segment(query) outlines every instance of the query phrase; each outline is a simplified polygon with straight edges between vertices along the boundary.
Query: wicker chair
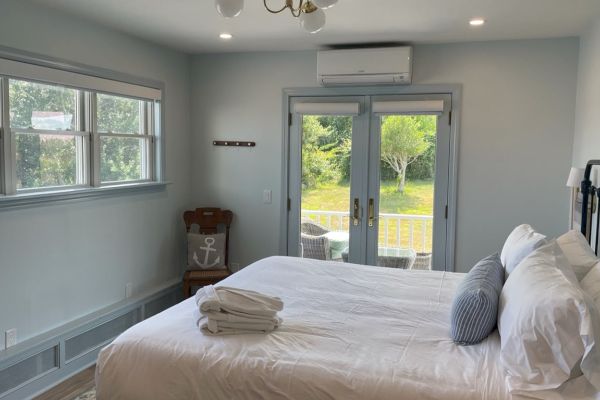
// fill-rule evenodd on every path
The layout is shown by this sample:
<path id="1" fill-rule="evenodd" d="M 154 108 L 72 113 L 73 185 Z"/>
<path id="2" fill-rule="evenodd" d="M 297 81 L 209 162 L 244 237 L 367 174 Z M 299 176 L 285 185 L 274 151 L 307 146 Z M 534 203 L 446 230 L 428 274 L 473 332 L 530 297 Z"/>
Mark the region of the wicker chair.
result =
<path id="1" fill-rule="evenodd" d="M 301 232 L 302 258 L 307 258 L 321 260 L 330 260 L 330 254 L 331 254 L 329 241 L 326 237 L 322 236 L 314 236 L 302 233 Z"/>
<path id="2" fill-rule="evenodd" d="M 431 266 L 432 254 L 430 253 L 419 252 L 414 263 L 411 268 L 413 270 L 431 270 Z"/>
<path id="3" fill-rule="evenodd" d="M 331 231 L 327 229 L 314 221 L 309 219 L 303 219 L 301 222 L 301 233 L 308 235 L 315 236 L 321 236 Z"/>

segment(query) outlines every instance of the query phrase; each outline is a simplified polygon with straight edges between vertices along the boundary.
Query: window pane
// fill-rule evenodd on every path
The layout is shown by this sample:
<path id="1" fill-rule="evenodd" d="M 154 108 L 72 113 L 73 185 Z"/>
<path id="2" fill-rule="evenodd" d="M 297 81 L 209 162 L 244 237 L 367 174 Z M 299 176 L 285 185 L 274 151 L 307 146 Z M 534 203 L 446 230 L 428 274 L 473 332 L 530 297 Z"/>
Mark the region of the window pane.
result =
<path id="1" fill-rule="evenodd" d="M 142 162 L 145 145 L 145 139 L 114 137 L 101 137 L 101 182 L 110 182 L 136 180 L 144 179 Z"/>
<path id="2" fill-rule="evenodd" d="M 142 133 L 141 124 L 141 118 L 140 108 L 144 102 L 140 100 L 102 94 L 97 94 L 97 128 L 99 132 L 126 133 L 138 134 Z"/>
<path id="3" fill-rule="evenodd" d="M 72 136 L 41 134 L 20 134 L 15 134 L 16 141 L 17 189 L 34 188 L 53 186 L 62 186 L 73 185 L 77 183 L 76 171 L 77 147 L 78 138 Z"/>
<path id="4" fill-rule="evenodd" d="M 9 86 L 10 120 L 12 128 L 18 128 L 25 129 L 30 128 L 50 130 L 75 130 L 75 123 L 77 90 L 63 87 L 10 79 Z"/>

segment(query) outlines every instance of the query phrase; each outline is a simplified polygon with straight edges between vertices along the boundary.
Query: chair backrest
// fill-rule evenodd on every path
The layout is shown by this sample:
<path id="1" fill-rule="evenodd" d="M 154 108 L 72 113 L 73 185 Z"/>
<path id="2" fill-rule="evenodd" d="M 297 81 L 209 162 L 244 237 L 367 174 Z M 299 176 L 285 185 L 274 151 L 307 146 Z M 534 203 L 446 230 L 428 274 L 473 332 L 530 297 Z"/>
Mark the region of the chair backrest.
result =
<path id="1" fill-rule="evenodd" d="M 189 233 L 194 225 L 199 226 L 199 233 L 204 234 L 211 234 L 218 233 L 219 224 L 225 227 L 225 264 L 229 269 L 228 260 L 228 256 L 229 234 L 230 228 L 233 218 L 233 212 L 229 210 L 223 210 L 219 208 L 207 208 L 198 208 L 192 211 L 185 211 L 183 217 L 186 227 L 187 232 Z"/>

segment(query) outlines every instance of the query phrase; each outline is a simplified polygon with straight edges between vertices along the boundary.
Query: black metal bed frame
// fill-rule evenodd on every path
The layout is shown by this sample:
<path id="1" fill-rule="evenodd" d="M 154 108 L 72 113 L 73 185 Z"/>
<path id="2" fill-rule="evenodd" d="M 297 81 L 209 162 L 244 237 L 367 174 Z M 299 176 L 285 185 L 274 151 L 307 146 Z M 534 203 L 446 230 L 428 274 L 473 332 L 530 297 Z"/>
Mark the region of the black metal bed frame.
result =
<path id="1" fill-rule="evenodd" d="M 587 239 L 591 247 L 593 225 L 592 220 L 595 200 L 600 204 L 600 188 L 595 187 L 590 179 L 592 168 L 595 166 L 600 166 L 600 160 L 589 160 L 585 168 L 584 179 L 581 184 L 582 199 L 581 222 L 581 232 Z M 596 214 L 596 230 L 594 252 L 598 255 L 599 238 L 600 218 L 600 209 Z M 588 222 L 589 224 L 589 235 L 588 232 Z M 587 216 L 590 211 L 591 215 Z"/>

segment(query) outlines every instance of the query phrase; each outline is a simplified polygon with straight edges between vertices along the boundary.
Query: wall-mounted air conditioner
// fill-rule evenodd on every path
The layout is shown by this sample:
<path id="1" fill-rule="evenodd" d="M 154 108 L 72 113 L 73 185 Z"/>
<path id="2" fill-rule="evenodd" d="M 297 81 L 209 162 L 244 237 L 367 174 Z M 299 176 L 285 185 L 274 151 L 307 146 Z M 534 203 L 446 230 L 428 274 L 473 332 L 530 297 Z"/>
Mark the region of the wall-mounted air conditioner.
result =
<path id="1" fill-rule="evenodd" d="M 320 84 L 325 86 L 344 85 L 381 85 L 388 84 L 393 85 L 410 84 L 412 76 L 412 47 L 393 47 L 391 48 L 375 48 L 318 51 L 318 80 Z"/>

